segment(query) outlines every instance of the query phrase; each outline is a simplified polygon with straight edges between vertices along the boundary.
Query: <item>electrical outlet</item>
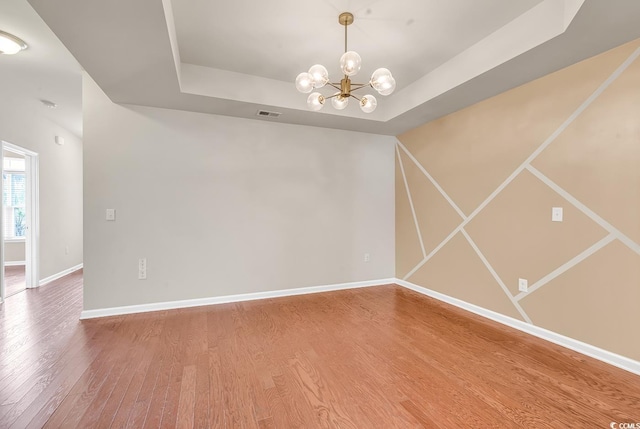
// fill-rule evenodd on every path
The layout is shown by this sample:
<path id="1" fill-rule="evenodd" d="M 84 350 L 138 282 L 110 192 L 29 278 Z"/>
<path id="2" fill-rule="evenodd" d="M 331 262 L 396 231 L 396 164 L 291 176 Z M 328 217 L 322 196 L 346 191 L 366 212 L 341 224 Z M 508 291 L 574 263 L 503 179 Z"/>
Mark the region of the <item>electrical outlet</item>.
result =
<path id="1" fill-rule="evenodd" d="M 365 253 L 363 259 L 363 261 L 368 263 L 371 260 L 370 253 Z"/>
<path id="2" fill-rule="evenodd" d="M 562 222 L 563 220 L 563 208 L 561 207 L 553 207 L 552 210 L 552 221 L 557 222 Z"/>
<path id="3" fill-rule="evenodd" d="M 147 263 L 146 258 L 141 258 L 139 259 L 138 272 L 138 278 L 139 280 L 143 280 L 147 278 Z"/>
<path id="4" fill-rule="evenodd" d="M 109 221 L 115 221 L 115 215 L 116 217 L 115 210 L 116 209 L 106 209 L 106 220 Z"/>
<path id="5" fill-rule="evenodd" d="M 519 278 L 518 282 L 519 290 L 519 291 L 524 292 L 528 292 L 528 281 L 527 279 Z"/>

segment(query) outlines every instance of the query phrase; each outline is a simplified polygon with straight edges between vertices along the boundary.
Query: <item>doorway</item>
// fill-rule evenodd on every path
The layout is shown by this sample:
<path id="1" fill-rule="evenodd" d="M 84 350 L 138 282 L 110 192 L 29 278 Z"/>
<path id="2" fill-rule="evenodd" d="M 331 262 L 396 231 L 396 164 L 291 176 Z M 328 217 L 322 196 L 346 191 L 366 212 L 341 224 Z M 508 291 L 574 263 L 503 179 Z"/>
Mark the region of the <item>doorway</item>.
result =
<path id="1" fill-rule="evenodd" d="M 39 213 L 38 200 L 38 154 L 26 149 L 3 141 L 1 154 L 2 164 L 2 175 L 0 181 L 2 192 L 2 208 L 0 216 L 2 221 L 0 270 L 0 298 L 2 302 L 7 297 L 23 291 L 27 288 L 33 288 L 38 286 L 39 279 L 38 270 Z"/>

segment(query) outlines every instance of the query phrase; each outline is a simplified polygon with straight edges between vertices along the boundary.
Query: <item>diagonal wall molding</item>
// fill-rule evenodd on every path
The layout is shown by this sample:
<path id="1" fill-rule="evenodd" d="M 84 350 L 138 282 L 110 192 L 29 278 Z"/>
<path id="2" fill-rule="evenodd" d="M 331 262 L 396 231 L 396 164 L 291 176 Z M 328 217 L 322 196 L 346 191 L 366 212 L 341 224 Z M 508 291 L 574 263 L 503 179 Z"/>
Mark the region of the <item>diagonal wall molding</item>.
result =
<path id="1" fill-rule="evenodd" d="M 479 248 L 466 231 L 463 228 L 461 231 L 463 235 L 496 281 L 500 286 L 503 291 L 507 296 L 513 305 L 524 319 L 528 323 L 533 323 L 529 317 L 511 293 L 503 281 L 497 273 L 483 254 Z"/>
<path id="2" fill-rule="evenodd" d="M 614 237 L 620 241 L 636 253 L 640 254 L 640 245 L 609 223 L 580 201 L 568 192 L 562 188 L 537 169 L 531 165 L 527 165 L 526 169 L 553 190 L 602 227 L 610 233 Z"/>
<path id="3" fill-rule="evenodd" d="M 515 300 L 518 301 L 529 295 L 559 276 L 598 251 L 616 239 L 611 233 L 605 237 L 576 256 L 548 274 L 529 287 L 527 292 L 522 292 L 515 296 Z"/>
<path id="4" fill-rule="evenodd" d="M 397 146 L 402 149 L 419 168 L 455 210 L 462 216 L 463 220 L 443 241 L 410 271 L 402 279 L 407 280 L 452 239 L 461 230 L 469 241 L 470 238 L 463 228 L 506 188 L 514 179 L 526 169 L 582 212 L 604 228 L 614 237 L 622 242 L 640 255 L 640 246 L 607 222 L 586 206 L 545 176 L 530 164 L 572 123 L 640 56 L 640 48 L 638 48 L 553 132 L 546 140 L 523 161 L 467 218 L 462 214 L 460 209 L 446 192 L 401 142 L 399 140 Z M 552 279 L 569 269 L 610 242 L 609 235 L 560 267 L 547 275 L 533 285 L 527 295 L 529 295 Z M 497 281 L 499 278 L 489 263 L 478 248 L 477 253 Z M 516 299 L 509 292 L 509 297 L 515 305 L 523 296 Z M 414 221 L 418 222 L 414 212 Z M 499 282 L 502 288 L 503 283 Z"/>
<path id="5" fill-rule="evenodd" d="M 422 253 L 424 259 L 427 257 L 426 253 L 425 248 L 415 210 L 409 187 L 404 168 L 401 156 L 396 144 L 396 154 L 400 168 L 408 198 L 414 222 Z"/>
<path id="6" fill-rule="evenodd" d="M 456 205 L 454 201 L 444 190 L 439 184 L 410 152 L 399 140 L 397 146 L 401 148 L 412 161 L 434 186 L 460 216 L 464 221 L 467 217 L 460 208 Z"/>

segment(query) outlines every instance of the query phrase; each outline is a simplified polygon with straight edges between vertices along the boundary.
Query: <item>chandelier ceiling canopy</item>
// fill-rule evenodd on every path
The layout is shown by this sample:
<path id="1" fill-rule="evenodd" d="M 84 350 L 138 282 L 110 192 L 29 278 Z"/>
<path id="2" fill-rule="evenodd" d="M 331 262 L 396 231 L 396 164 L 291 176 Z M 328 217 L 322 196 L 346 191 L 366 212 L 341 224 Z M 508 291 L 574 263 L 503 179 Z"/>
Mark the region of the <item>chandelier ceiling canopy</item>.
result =
<path id="1" fill-rule="evenodd" d="M 345 51 L 340 60 L 340 66 L 344 76 L 340 82 L 330 82 L 328 71 L 323 65 L 317 64 L 312 66 L 308 72 L 300 73 L 296 79 L 296 88 L 303 93 L 309 93 L 326 85 L 333 87 L 338 92 L 326 97 L 319 92 L 312 92 L 307 99 L 308 109 L 315 111 L 322 109 L 326 100 L 330 99 L 333 106 L 336 110 L 341 110 L 347 107 L 350 97 L 358 100 L 361 110 L 366 113 L 372 113 L 377 106 L 377 99 L 369 93 L 358 98 L 353 92 L 370 86 L 383 96 L 389 95 L 396 89 L 396 82 L 389 70 L 385 68 L 379 68 L 374 71 L 368 83 L 352 83 L 350 78 L 360 72 L 362 61 L 360 55 L 354 51 L 348 51 L 347 42 L 347 29 L 354 21 L 354 16 L 348 12 L 342 12 L 338 18 L 338 22 L 344 26 L 345 38 Z"/>

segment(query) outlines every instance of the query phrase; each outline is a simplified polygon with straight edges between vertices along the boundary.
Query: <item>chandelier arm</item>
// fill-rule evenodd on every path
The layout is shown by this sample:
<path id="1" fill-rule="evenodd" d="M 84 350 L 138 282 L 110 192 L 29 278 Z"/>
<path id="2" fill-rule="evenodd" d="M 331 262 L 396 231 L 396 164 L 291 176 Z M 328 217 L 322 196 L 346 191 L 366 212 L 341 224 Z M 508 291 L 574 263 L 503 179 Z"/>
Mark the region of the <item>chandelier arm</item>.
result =
<path id="1" fill-rule="evenodd" d="M 325 99 L 326 100 L 336 97 L 342 96 L 340 95 L 342 94 L 338 93 L 330 96 L 324 97 Z"/>
<path id="2" fill-rule="evenodd" d="M 341 90 L 340 84 L 338 83 L 327 82 L 327 85 L 329 85 L 338 90 Z"/>
<path id="3" fill-rule="evenodd" d="M 362 98 L 359 98 L 356 96 L 352 94 L 349 94 L 349 96 L 354 98 L 357 99 L 360 103 L 361 99 Z"/>
<path id="4" fill-rule="evenodd" d="M 371 84 L 352 84 L 351 91 L 355 91 L 366 87 L 372 87 Z"/>

